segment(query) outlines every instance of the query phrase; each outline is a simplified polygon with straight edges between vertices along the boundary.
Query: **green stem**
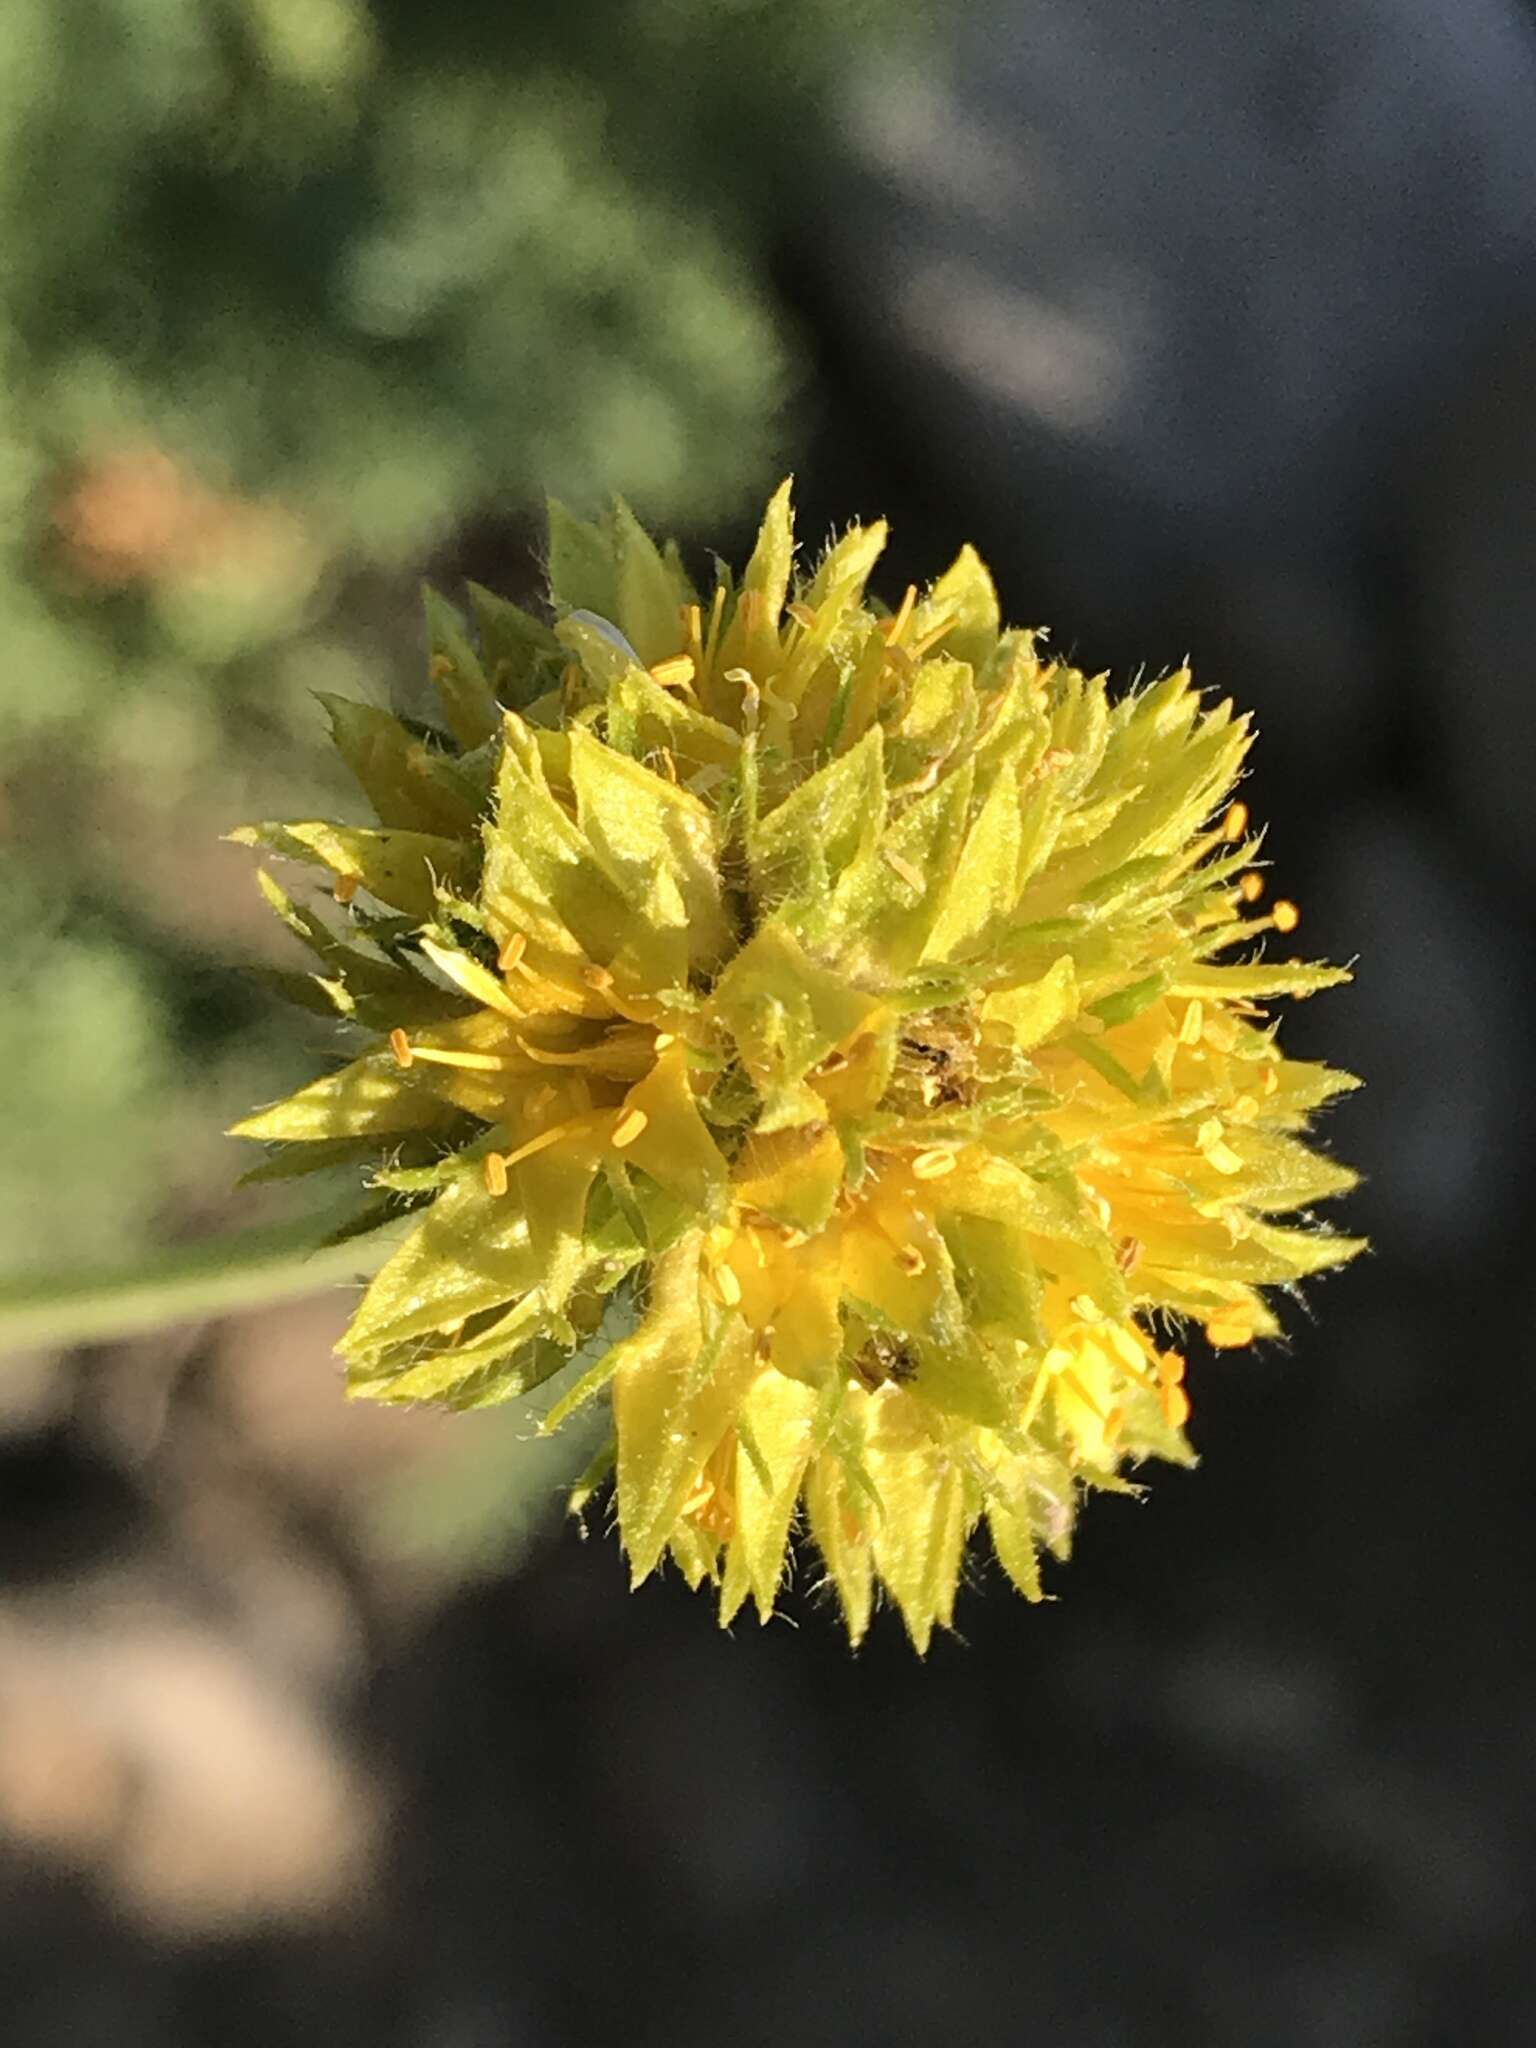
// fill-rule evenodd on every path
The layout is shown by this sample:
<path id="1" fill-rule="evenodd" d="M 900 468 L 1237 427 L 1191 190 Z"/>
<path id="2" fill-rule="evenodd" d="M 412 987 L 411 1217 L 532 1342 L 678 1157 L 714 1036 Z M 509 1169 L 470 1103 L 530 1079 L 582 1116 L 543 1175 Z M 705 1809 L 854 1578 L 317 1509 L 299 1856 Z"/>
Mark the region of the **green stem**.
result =
<path id="1" fill-rule="evenodd" d="M 374 1271 L 395 1241 L 389 1228 L 337 1245 L 324 1242 L 348 1218 L 327 1212 L 296 1223 L 257 1228 L 187 1246 L 115 1269 L 64 1273 L 0 1281 L 0 1351 L 59 1347 L 124 1337 L 158 1327 L 217 1317 L 355 1282 Z"/>

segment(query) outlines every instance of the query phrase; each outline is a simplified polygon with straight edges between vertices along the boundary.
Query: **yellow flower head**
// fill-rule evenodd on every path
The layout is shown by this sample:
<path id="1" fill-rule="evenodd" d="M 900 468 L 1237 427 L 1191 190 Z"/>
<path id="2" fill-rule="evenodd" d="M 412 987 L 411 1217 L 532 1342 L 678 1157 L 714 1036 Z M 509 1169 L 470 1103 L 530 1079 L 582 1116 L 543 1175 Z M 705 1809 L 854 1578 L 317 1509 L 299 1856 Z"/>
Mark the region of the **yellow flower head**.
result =
<path id="1" fill-rule="evenodd" d="M 499 1402 L 565 1373 L 548 1427 L 593 1397 L 611 1403 L 618 1525 L 637 1583 L 670 1554 L 691 1583 L 718 1586 L 721 1618 L 774 1608 L 796 1519 L 803 1518 L 856 1641 L 883 1585 L 920 1650 L 951 1617 L 966 1546 L 982 1519 L 1007 1576 L 1038 1599 L 1038 1550 L 1066 1553 L 1079 1494 L 1149 1456 L 1189 1462 L 1182 1327 L 1237 1347 L 1278 1328 L 1263 1293 L 1352 1257 L 1360 1242 L 1276 1218 L 1349 1188 L 1354 1176 L 1309 1150 L 1299 1133 L 1350 1077 L 1283 1057 L 1264 1003 L 1346 979 L 1340 970 L 1261 957 L 1263 936 L 1295 928 L 1294 905 L 1259 910 L 1258 841 L 1232 792 L 1250 737 L 1227 703 L 1203 705 L 1186 670 L 1120 696 L 1044 652 L 1034 633 L 1001 630 L 994 586 L 973 550 L 890 612 L 864 594 L 886 528 L 854 527 L 797 576 L 787 485 L 774 498 L 741 581 L 721 567 L 706 597 L 620 504 L 597 526 L 551 508 L 552 627 L 476 589 L 477 650 L 433 599 L 433 667 L 452 737 L 332 701 L 334 732 L 380 823 L 260 825 L 237 836 L 331 870 L 341 933 L 261 877 L 272 904 L 320 960 L 298 991 L 371 1034 L 360 1057 L 237 1127 L 240 1136 L 300 1145 L 302 1164 L 371 1159 L 375 1212 L 417 1207 L 415 1227 L 367 1289 L 343 1343 L 353 1393 L 392 1401 Z"/>

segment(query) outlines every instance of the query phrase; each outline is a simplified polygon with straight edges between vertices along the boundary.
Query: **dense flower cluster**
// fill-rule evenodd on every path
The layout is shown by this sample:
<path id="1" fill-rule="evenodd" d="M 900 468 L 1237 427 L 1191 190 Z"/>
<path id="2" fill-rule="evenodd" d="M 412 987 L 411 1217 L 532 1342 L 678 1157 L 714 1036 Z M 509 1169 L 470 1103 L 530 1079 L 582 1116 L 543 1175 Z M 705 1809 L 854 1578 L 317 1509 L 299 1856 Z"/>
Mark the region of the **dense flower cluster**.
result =
<path id="1" fill-rule="evenodd" d="M 1308 1117 L 1351 1079 L 1281 1054 L 1264 1002 L 1344 980 L 1341 970 L 1261 957 L 1256 942 L 1297 922 L 1286 901 L 1261 914 L 1257 840 L 1232 792 L 1250 737 L 1245 719 L 1202 702 L 1184 670 L 1114 699 L 1024 631 L 1002 631 L 993 583 L 973 550 L 890 611 L 865 596 L 886 529 L 855 526 L 797 577 L 788 486 L 775 495 L 740 583 L 722 566 L 706 595 L 621 505 L 594 526 L 551 508 L 551 625 L 475 589 L 477 648 L 434 600 L 432 668 L 452 736 L 332 700 L 335 737 L 379 823 L 262 825 L 237 836 L 330 871 L 342 933 L 262 876 L 267 896 L 320 963 L 295 990 L 370 1034 L 358 1058 L 236 1127 L 242 1136 L 306 1148 L 297 1163 L 371 1160 L 375 1203 L 421 1213 L 358 1307 L 342 1347 L 355 1394 L 468 1407 L 510 1398 L 565 1372 L 549 1427 L 592 1398 L 611 1403 L 611 1469 L 620 1531 L 637 1583 L 668 1556 L 732 1618 L 747 1599 L 771 1613 L 801 1515 L 856 1641 L 882 1585 L 920 1649 L 950 1619 L 967 1543 L 981 1520 L 1007 1576 L 1037 1599 L 1039 1549 L 1065 1554 L 1079 1495 L 1149 1456 L 1188 1462 L 1182 1327 L 1235 1347 L 1277 1330 L 1264 1294 L 1351 1257 L 1359 1242 L 1279 1217 L 1349 1188 L 1354 1177 L 1302 1142 Z"/>

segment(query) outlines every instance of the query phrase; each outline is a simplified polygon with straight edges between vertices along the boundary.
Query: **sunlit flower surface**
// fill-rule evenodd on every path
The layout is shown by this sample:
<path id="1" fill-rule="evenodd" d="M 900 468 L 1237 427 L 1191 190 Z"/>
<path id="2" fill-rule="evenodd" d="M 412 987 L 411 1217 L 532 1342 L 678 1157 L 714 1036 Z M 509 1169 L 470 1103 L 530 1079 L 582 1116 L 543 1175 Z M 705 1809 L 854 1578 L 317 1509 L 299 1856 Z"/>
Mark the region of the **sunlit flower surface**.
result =
<path id="1" fill-rule="evenodd" d="M 611 1447 L 577 1489 L 583 1504 L 613 1475 L 619 1533 L 637 1583 L 669 1558 L 732 1619 L 749 1599 L 766 1619 L 783 1589 L 798 1522 L 856 1641 L 883 1587 L 920 1650 L 951 1618 L 968 1548 L 982 1523 L 1007 1577 L 1039 1599 L 1039 1552 L 1066 1555 L 1079 1499 L 1150 1458 L 1190 1462 L 1184 1331 L 1227 1349 L 1277 1332 L 1268 1298 L 1361 1249 L 1306 1213 L 1354 1179 L 1303 1142 L 1308 1118 L 1352 1079 L 1281 1055 L 1267 1004 L 1348 978 L 1274 953 L 1298 917 L 1284 898 L 1264 910 L 1258 839 L 1233 791 L 1251 735 L 1228 703 L 1203 703 L 1186 670 L 1117 695 L 1047 653 L 1038 633 L 1002 629 L 992 580 L 969 548 L 931 587 L 886 608 L 865 595 L 886 528 L 854 526 L 797 575 L 788 486 L 773 498 L 748 567 L 701 592 L 621 505 L 596 525 L 551 508 L 549 625 L 475 589 L 475 645 L 445 605 L 428 607 L 445 732 L 331 700 L 334 735 L 379 822 L 261 825 L 236 836 L 331 872 L 330 922 L 261 877 L 271 904 L 318 958 L 291 991 L 368 1035 L 359 1057 L 236 1129 L 285 1148 L 265 1172 L 366 1161 L 371 1221 L 414 1206 L 415 1225 L 365 1293 L 342 1345 L 355 1395 L 476 1407 L 559 1381 L 546 1427 L 593 1400 L 612 1410 Z"/>

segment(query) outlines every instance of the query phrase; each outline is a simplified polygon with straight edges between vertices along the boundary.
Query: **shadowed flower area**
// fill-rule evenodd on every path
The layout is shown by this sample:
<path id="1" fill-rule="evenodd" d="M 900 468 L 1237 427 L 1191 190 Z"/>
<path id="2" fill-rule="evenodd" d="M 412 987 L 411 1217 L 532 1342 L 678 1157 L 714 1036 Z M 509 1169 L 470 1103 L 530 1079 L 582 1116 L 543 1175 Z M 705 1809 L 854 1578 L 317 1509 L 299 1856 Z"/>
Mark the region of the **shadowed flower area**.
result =
<path id="1" fill-rule="evenodd" d="M 359 1057 L 235 1129 L 284 1148 L 262 1174 L 368 1161 L 373 1191 L 359 1228 L 408 1206 L 421 1216 L 370 1286 L 342 1343 L 355 1395 L 471 1408 L 514 1398 L 560 1375 L 546 1429 L 596 1398 L 611 1402 L 612 1440 L 575 1491 L 578 1507 L 614 1472 L 619 1528 L 637 1583 L 670 1556 L 691 1583 L 718 1586 L 721 1618 L 773 1609 L 801 1511 L 856 1642 L 883 1586 L 920 1650 L 951 1619 L 967 1541 L 983 1518 L 1003 1569 L 1029 1599 L 1041 1598 L 1038 1550 L 1067 1554 L 1079 1495 L 1152 1456 L 1188 1463 L 1183 1325 L 1228 1348 L 1278 1332 L 1265 1287 L 1286 1287 L 1354 1255 L 1361 1243 L 1287 1216 L 1353 1185 L 1300 1135 L 1350 1077 L 1282 1056 L 1264 1002 L 1344 980 L 1342 970 L 1262 957 L 1258 942 L 1298 921 L 1285 899 L 1260 914 L 1259 839 L 1232 793 L 1250 735 L 1229 704 L 1203 705 L 1186 669 L 1120 695 L 1047 654 L 1037 633 L 1002 629 L 993 582 L 972 549 L 890 612 L 865 596 L 886 528 L 853 526 L 797 577 L 788 485 L 774 497 L 740 582 L 722 566 L 707 597 L 621 504 L 594 526 L 552 507 L 549 624 L 476 589 L 477 649 L 441 601 L 429 605 L 445 732 L 332 700 L 333 731 L 379 822 L 261 824 L 235 836 L 330 872 L 341 933 L 261 875 L 270 903 L 320 961 L 290 992 L 371 1035 Z"/>

